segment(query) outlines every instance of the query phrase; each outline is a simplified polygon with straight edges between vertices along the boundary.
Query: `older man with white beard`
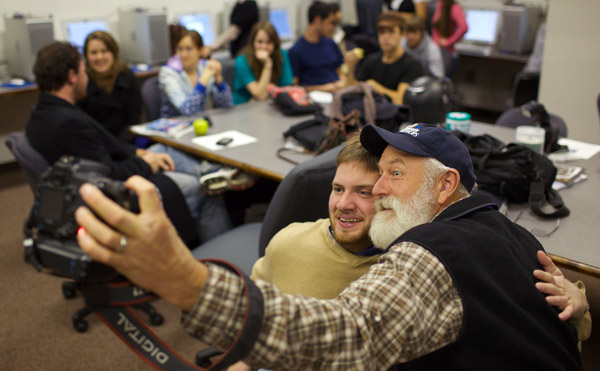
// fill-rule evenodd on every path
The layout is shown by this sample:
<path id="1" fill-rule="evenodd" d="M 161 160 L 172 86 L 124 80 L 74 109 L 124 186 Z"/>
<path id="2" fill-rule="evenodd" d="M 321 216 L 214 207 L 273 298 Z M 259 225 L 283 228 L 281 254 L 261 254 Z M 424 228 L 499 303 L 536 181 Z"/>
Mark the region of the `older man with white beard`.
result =
<path id="1" fill-rule="evenodd" d="M 388 246 L 378 262 L 334 299 L 322 300 L 286 294 L 264 281 L 252 282 L 221 266 L 196 262 L 165 217 L 154 189 L 141 178 L 130 178 L 125 185 L 138 193 L 142 212 L 138 215 L 123 210 L 89 185 L 83 186 L 80 192 L 85 202 L 113 228 L 102 223 L 88 210 L 80 207 L 75 217 L 88 233 L 78 235 L 79 246 L 94 259 L 112 266 L 138 285 L 152 291 L 184 311 L 182 325 L 187 332 L 204 342 L 233 352 L 253 366 L 282 370 L 327 369 L 385 370 L 396 365 L 398 369 L 527 370 L 581 370 L 575 328 L 561 319 L 536 288 L 533 271 L 542 267 L 535 258 L 543 249 L 532 235 L 500 214 L 490 199 L 480 195 L 469 195 L 476 181 L 468 151 L 459 140 L 441 128 L 415 125 L 394 134 L 369 124 L 361 133 L 361 143 L 370 152 L 379 157 L 380 178 L 371 191 L 380 199 L 371 237 L 378 246 Z M 246 331 L 243 340 L 238 338 L 239 331 Z M 118 243 L 124 239 L 128 242 L 124 248 Z"/>

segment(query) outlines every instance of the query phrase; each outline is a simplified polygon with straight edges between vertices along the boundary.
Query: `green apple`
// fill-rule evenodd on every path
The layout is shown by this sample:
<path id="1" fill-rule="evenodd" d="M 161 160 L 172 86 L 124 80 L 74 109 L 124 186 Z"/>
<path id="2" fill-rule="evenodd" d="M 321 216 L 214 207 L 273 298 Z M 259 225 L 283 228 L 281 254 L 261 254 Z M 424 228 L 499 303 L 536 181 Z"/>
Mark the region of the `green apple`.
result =
<path id="1" fill-rule="evenodd" d="M 205 135 L 209 127 L 208 121 L 203 118 L 198 119 L 194 120 L 193 124 L 195 133 L 199 136 Z"/>

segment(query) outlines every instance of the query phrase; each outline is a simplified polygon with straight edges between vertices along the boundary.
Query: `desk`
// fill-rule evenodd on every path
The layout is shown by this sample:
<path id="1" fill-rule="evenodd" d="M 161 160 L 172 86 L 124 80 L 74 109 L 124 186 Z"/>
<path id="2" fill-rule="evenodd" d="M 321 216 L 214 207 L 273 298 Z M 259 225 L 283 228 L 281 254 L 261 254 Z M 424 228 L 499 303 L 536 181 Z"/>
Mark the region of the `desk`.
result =
<path id="1" fill-rule="evenodd" d="M 178 139 L 162 136 L 149 136 L 155 141 L 175 147 L 192 154 L 213 161 L 233 166 L 257 175 L 278 181 L 282 180 L 288 172 L 292 170 L 295 165 L 276 156 L 277 150 L 284 145 L 283 133 L 292 125 L 309 118 L 314 115 L 286 117 L 277 108 L 265 102 L 250 102 L 233 108 L 222 108 L 205 111 L 199 117 L 209 115 L 214 127 L 209 128 L 207 135 L 218 133 L 229 130 L 235 130 L 254 137 L 258 138 L 258 142 L 231 148 L 226 148 L 216 151 L 194 144 L 191 140 L 195 137 L 193 133 Z M 296 162 L 301 162 L 311 158 L 312 154 L 303 154 L 287 151 L 285 156 L 292 157 Z"/>
<path id="2" fill-rule="evenodd" d="M 559 228 L 548 237 L 536 237 L 551 256 L 552 260 L 559 265 L 600 279 L 600 153 L 588 160 L 575 162 L 573 164 L 584 168 L 588 179 L 569 188 L 561 190 L 560 194 L 571 213 L 568 217 L 561 219 Z M 543 219 L 533 214 L 527 204 L 510 204 L 508 210 L 508 217 L 513 221 L 523 211 L 518 223 L 524 227 L 530 229 L 535 226 L 547 231 L 552 230 L 556 224 L 556 219 Z M 486 124 L 474 123 L 471 128 L 471 134 L 476 135 L 487 133 L 496 137 L 507 143 L 514 141 L 514 129 Z"/>
<path id="3" fill-rule="evenodd" d="M 502 112 L 511 107 L 512 89 L 514 79 L 517 73 L 521 71 L 527 62 L 528 57 L 495 52 L 489 55 L 484 55 L 466 52 L 459 52 L 460 60 L 456 71 L 453 77 L 453 83 L 461 105 L 467 107 Z"/>

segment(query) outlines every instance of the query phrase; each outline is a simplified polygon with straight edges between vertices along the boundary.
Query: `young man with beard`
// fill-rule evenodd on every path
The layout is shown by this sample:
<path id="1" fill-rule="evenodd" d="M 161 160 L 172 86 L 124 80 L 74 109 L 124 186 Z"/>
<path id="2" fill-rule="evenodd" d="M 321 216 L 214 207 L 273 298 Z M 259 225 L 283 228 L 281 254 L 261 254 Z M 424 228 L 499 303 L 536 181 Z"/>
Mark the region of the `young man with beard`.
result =
<path id="1" fill-rule="evenodd" d="M 314 222 L 294 223 L 278 232 L 271 240 L 265 251 L 265 255 L 256 262 L 253 268 L 251 278 L 264 280 L 274 284 L 285 293 L 300 294 L 317 298 L 334 298 L 353 281 L 366 273 L 371 265 L 376 263 L 381 251 L 374 247 L 368 235 L 368 231 L 375 212 L 372 188 L 378 178 L 377 158 L 365 150 L 360 143 L 359 135 L 353 135 L 346 142 L 336 158 L 337 169 L 332 184 L 332 189 L 329 200 L 329 219 L 318 219 Z"/>
<path id="2" fill-rule="evenodd" d="M 196 262 L 169 226 L 153 188 L 139 176 L 129 179 L 126 185 L 138 193 L 142 212 L 136 215 L 123 210 L 89 185 L 81 187 L 81 196 L 112 228 L 101 222 L 86 207 L 77 210 L 76 219 L 88 232 L 77 237 L 82 249 L 94 259 L 114 267 L 131 280 L 184 310 L 182 325 L 192 335 L 204 342 L 226 349 L 230 347 L 250 364 L 275 369 L 388 369 L 398 364 L 408 369 L 581 369 L 575 330 L 570 324 L 561 321 L 544 296 L 538 292 L 531 272 L 542 267 L 535 258 L 543 249 L 532 235 L 500 214 L 487 197 L 470 193 L 476 181 L 468 151 L 459 140 L 441 128 L 414 125 L 395 134 L 368 124 L 361 134 L 361 143 L 370 152 L 379 157 L 380 178 L 373 187 L 379 215 L 373 219 L 371 236 L 376 244 L 388 247 L 371 269 L 333 299 L 321 300 L 281 293 L 276 287 L 263 281 L 252 282 L 221 266 Z M 242 328 L 247 332 L 243 342 L 236 337 Z M 120 243 L 124 236 L 128 242 L 124 249 Z"/>
<path id="3" fill-rule="evenodd" d="M 386 95 L 396 104 L 402 104 L 404 95 L 411 82 L 425 74 L 420 62 L 407 53 L 401 45 L 401 41 L 405 33 L 405 19 L 397 12 L 390 11 L 382 13 L 378 16 L 377 27 L 378 40 L 381 51 L 367 55 L 357 66 L 358 58 L 346 58 L 349 72 L 346 80 L 349 85 L 355 84 L 359 81 L 363 81 L 372 86 L 375 93 Z"/>

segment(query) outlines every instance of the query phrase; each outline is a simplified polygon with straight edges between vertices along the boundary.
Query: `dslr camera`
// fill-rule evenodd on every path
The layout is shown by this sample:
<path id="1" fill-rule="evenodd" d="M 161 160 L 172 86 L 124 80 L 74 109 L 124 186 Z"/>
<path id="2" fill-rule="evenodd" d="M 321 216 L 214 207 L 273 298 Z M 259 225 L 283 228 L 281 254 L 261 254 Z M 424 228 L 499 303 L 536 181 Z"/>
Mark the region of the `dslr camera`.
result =
<path id="1" fill-rule="evenodd" d="M 126 209 L 135 212 L 139 211 L 137 198 L 134 192 L 125 188 L 124 183 L 108 178 L 109 168 L 100 163 L 70 156 L 63 156 L 42 175 L 34 192 L 34 203 L 28 219 L 25 223 L 25 260 L 33 265 L 40 271 L 42 270 L 83 283 L 110 281 L 118 275 L 115 270 L 105 265 L 95 262 L 81 250 L 76 239 L 79 227 L 74 217 L 75 209 L 85 204 L 79 195 L 79 187 L 85 183 L 90 183 L 96 186 L 108 197 Z"/>

